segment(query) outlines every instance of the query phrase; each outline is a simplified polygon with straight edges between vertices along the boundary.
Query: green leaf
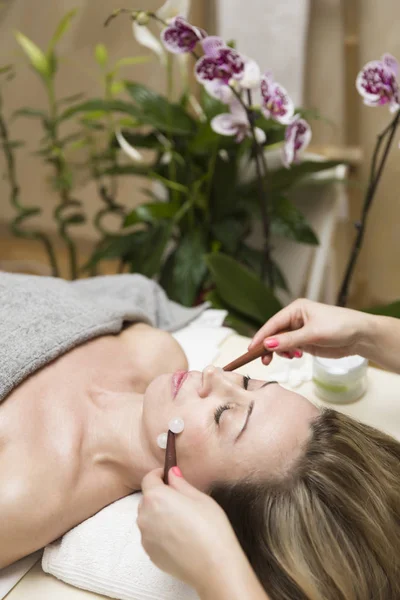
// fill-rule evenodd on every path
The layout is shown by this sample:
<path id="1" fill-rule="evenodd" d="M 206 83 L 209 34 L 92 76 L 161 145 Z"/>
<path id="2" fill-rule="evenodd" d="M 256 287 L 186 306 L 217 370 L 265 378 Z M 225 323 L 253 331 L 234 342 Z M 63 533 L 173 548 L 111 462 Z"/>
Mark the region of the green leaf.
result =
<path id="1" fill-rule="evenodd" d="M 106 46 L 103 44 L 97 44 L 95 48 L 95 58 L 100 67 L 104 68 L 106 65 L 108 61 L 108 52 Z"/>
<path id="2" fill-rule="evenodd" d="M 263 259 L 263 254 L 262 250 L 253 248 L 245 244 L 242 244 L 239 253 L 238 258 L 246 264 L 256 275 L 260 275 L 262 271 Z M 272 276 L 276 287 L 282 289 L 290 294 L 290 290 L 285 277 L 278 264 L 274 261 L 272 261 Z"/>
<path id="3" fill-rule="evenodd" d="M 376 306 L 368 309 L 364 309 L 363 312 L 364 312 L 376 315 L 387 316 L 396 318 L 400 318 L 400 300 L 389 304 L 385 305 Z"/>
<path id="4" fill-rule="evenodd" d="M 343 163 L 343 161 L 307 161 L 293 165 L 289 169 L 281 168 L 270 172 L 266 182 L 268 192 L 275 195 L 288 190 L 294 186 L 304 182 L 306 178 L 316 173 L 333 168 Z M 257 197 L 258 191 L 258 183 L 256 178 L 252 181 L 241 185 L 239 191 L 240 195 L 253 199 Z"/>
<path id="5" fill-rule="evenodd" d="M 83 224 L 87 222 L 87 220 L 86 216 L 80 213 L 76 213 L 67 217 L 64 221 L 66 224 L 71 225 L 78 225 Z"/>
<path id="6" fill-rule="evenodd" d="M 171 103 L 167 99 L 151 90 L 145 86 L 134 82 L 125 81 L 126 90 L 135 102 L 137 107 L 140 108 L 143 122 L 151 125 L 162 131 L 183 135 L 193 133 L 195 129 L 195 123 L 180 105 Z"/>
<path id="7" fill-rule="evenodd" d="M 117 96 L 121 94 L 125 91 L 125 86 L 123 82 L 121 81 L 113 81 L 110 86 L 110 93 L 112 97 Z"/>
<path id="8" fill-rule="evenodd" d="M 49 55 L 53 52 L 56 45 L 67 31 L 69 29 L 72 20 L 78 11 L 78 9 L 73 9 L 67 13 L 61 20 L 58 25 L 55 32 L 52 37 L 47 51 L 48 55 Z"/>
<path id="9" fill-rule="evenodd" d="M 128 114 L 136 119 L 138 123 L 144 123 L 140 110 L 130 103 L 119 100 L 112 100 L 108 101 L 103 99 L 92 99 L 67 109 L 62 113 L 59 120 L 64 121 L 79 113 L 89 113 L 95 111 L 102 111 L 105 113 L 121 112 L 122 113 Z"/>
<path id="10" fill-rule="evenodd" d="M 305 179 L 311 175 L 333 168 L 344 163 L 341 161 L 332 161 L 305 161 L 301 163 L 292 165 L 289 169 L 283 168 L 277 170 L 272 173 L 271 180 L 271 188 L 273 191 L 285 189 L 286 190 L 301 182 L 302 184 Z"/>
<path id="11" fill-rule="evenodd" d="M 81 270 L 86 271 L 93 267 L 102 260 L 107 260 L 119 258 L 125 258 L 131 250 L 134 243 L 134 238 L 135 234 L 130 234 L 123 236 L 115 236 L 104 242 L 92 255 L 89 260 Z"/>
<path id="12" fill-rule="evenodd" d="M 211 302 L 213 308 L 223 310 L 227 310 L 228 314 L 224 321 L 224 326 L 233 328 L 240 336 L 253 337 L 260 325 L 250 319 L 248 319 L 225 304 L 216 291 L 214 290 L 206 295 L 205 299 Z"/>
<path id="13" fill-rule="evenodd" d="M 252 273 L 246 268 L 232 258 L 222 254 L 211 254 L 206 257 L 206 262 L 212 274 L 218 293 L 224 302 L 233 309 L 242 314 L 255 321 L 260 325 L 265 323 L 268 319 L 281 309 L 281 305 L 270 289 L 265 285 Z"/>
<path id="14" fill-rule="evenodd" d="M 189 233 L 182 237 L 176 250 L 168 257 L 161 274 L 160 282 L 170 299 L 174 300 L 186 306 L 192 306 L 198 295 L 207 272 L 207 267 L 204 260 L 204 256 L 207 251 L 207 247 L 206 236 L 200 228 Z"/>
<path id="15" fill-rule="evenodd" d="M 36 215 L 41 214 L 42 211 L 41 208 L 35 207 L 29 207 L 31 208 L 27 208 L 23 209 L 23 212 L 21 216 L 25 219 L 26 218 L 31 217 Z"/>
<path id="16" fill-rule="evenodd" d="M 65 97 L 58 101 L 58 106 L 61 106 L 65 104 L 69 104 L 77 102 L 77 101 L 82 99 L 85 95 L 84 93 L 79 93 L 69 96 Z"/>
<path id="17" fill-rule="evenodd" d="M 271 227 L 271 231 L 276 235 L 280 235 L 303 244 L 318 245 L 319 241 L 312 229 L 307 223 L 304 216 L 292 202 L 285 196 L 281 196 L 274 198 L 273 213 L 273 217 Z"/>
<path id="18" fill-rule="evenodd" d="M 159 273 L 164 256 L 164 253 L 171 236 L 172 224 L 158 223 L 156 227 L 152 227 L 146 231 L 137 232 L 133 234 L 136 238 L 134 246 L 129 254 L 130 272 L 138 272 L 150 278 Z"/>
<path id="19" fill-rule="evenodd" d="M 228 107 L 217 99 L 209 95 L 204 87 L 202 85 L 201 91 L 201 95 L 200 99 L 203 110 L 207 117 L 209 121 L 214 117 L 222 113 L 229 112 Z"/>
<path id="20" fill-rule="evenodd" d="M 212 217 L 215 222 L 221 221 L 231 214 L 236 210 L 237 188 L 237 178 L 238 172 L 235 158 L 225 161 L 218 156 L 216 160 L 213 180 L 212 181 L 211 197 Z"/>
<path id="21" fill-rule="evenodd" d="M 47 57 L 49 64 L 49 78 L 53 78 L 57 70 L 58 64 L 58 60 L 56 54 L 53 52 L 47 55 Z"/>
<path id="22" fill-rule="evenodd" d="M 284 141 L 285 137 L 286 125 L 283 125 L 272 119 L 267 119 L 262 113 L 257 111 L 256 114 L 256 125 L 266 133 L 267 138 L 266 143 L 266 148 L 276 144 L 280 144 Z"/>
<path id="23" fill-rule="evenodd" d="M 172 181 L 160 175 L 154 171 L 150 171 L 150 175 L 152 178 L 157 180 L 164 184 L 167 188 L 173 190 L 186 194 L 188 194 L 189 190 L 188 187 L 174 181 Z"/>
<path id="24" fill-rule="evenodd" d="M 221 242 L 224 251 L 228 252 L 230 254 L 236 254 L 237 250 L 247 230 L 247 224 L 243 219 L 239 220 L 238 218 L 230 217 L 220 222 L 214 223 L 211 228 L 213 234 L 217 240 Z"/>
<path id="25" fill-rule="evenodd" d="M 50 63 L 44 52 L 30 39 L 20 32 L 16 32 L 15 35 L 17 41 L 25 53 L 34 69 L 45 79 L 49 79 L 51 74 L 51 70 Z"/>
<path id="26" fill-rule="evenodd" d="M 137 207 L 126 216 L 123 226 L 126 227 L 145 222 L 152 223 L 162 220 L 167 220 L 173 218 L 176 214 L 180 207 L 179 203 L 169 202 L 162 202 L 158 202 L 142 204 Z"/>
<path id="27" fill-rule="evenodd" d="M 13 119 L 22 116 L 30 118 L 35 118 L 46 119 L 48 115 L 45 111 L 35 109 L 27 108 L 23 108 L 15 111 L 12 116 Z"/>
<path id="28" fill-rule="evenodd" d="M 189 149 L 193 154 L 208 155 L 213 151 L 213 148 L 218 147 L 222 137 L 213 130 L 208 122 L 204 123 L 200 123 L 194 136 L 191 140 L 189 144 Z M 226 140 L 229 138 L 225 138 L 225 142 Z"/>

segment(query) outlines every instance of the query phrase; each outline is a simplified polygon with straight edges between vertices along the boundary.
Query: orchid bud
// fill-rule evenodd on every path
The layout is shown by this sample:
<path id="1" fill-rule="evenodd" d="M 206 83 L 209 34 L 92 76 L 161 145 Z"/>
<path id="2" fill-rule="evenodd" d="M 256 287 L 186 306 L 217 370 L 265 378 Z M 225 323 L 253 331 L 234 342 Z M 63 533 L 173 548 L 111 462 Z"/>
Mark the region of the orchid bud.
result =
<path id="1" fill-rule="evenodd" d="M 135 19 L 138 24 L 142 26 L 146 26 L 149 22 L 150 21 L 150 17 L 148 13 L 143 11 L 137 14 L 136 19 Z"/>

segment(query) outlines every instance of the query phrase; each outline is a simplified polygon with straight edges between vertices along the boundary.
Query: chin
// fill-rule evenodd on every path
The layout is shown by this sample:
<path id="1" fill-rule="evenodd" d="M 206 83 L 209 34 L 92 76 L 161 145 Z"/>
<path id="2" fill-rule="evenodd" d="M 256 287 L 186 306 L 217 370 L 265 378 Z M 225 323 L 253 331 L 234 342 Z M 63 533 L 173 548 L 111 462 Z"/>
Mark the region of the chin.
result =
<path id="1" fill-rule="evenodd" d="M 162 374 L 153 379 L 147 387 L 144 396 L 144 403 L 153 402 L 158 403 L 162 402 L 164 403 L 168 402 L 172 400 L 171 383 L 171 374 Z"/>

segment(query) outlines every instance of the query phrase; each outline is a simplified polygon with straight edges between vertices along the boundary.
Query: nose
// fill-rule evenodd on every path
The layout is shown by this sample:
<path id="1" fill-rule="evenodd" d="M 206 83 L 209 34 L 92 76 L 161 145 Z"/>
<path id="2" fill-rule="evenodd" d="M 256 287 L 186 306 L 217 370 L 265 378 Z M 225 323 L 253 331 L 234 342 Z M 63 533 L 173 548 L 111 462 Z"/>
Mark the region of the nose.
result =
<path id="1" fill-rule="evenodd" d="M 203 370 L 203 374 L 202 387 L 199 394 L 203 398 L 208 396 L 212 391 L 221 393 L 225 391 L 232 392 L 232 388 L 234 384 L 234 376 L 228 377 L 226 373 L 220 368 L 213 365 L 209 365 Z"/>

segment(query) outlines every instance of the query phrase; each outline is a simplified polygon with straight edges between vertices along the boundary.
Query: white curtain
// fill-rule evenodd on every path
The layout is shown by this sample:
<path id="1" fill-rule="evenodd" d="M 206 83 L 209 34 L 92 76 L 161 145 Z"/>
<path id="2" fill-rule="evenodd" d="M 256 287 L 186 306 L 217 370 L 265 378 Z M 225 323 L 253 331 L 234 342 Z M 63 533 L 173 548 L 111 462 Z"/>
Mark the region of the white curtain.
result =
<path id="1" fill-rule="evenodd" d="M 297 106 L 302 104 L 307 31 L 309 15 L 309 0 L 217 0 L 216 14 L 218 34 L 226 40 L 232 39 L 236 40 L 240 51 L 257 61 L 263 71 L 272 70 L 276 79 L 288 90 Z"/>

